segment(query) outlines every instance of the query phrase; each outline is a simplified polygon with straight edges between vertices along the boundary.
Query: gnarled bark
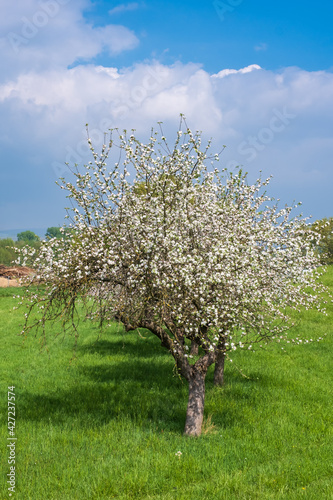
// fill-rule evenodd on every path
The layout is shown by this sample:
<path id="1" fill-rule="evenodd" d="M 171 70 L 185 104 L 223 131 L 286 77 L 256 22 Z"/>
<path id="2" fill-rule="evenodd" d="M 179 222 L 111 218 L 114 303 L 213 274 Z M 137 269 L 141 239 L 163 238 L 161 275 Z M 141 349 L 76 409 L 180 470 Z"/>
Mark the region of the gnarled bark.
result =
<path id="1" fill-rule="evenodd" d="M 206 371 L 197 370 L 192 367 L 190 376 L 188 380 L 189 384 L 189 395 L 184 435 L 191 436 L 199 436 L 201 433 L 201 429 L 203 420 L 205 392 L 205 381 Z"/>

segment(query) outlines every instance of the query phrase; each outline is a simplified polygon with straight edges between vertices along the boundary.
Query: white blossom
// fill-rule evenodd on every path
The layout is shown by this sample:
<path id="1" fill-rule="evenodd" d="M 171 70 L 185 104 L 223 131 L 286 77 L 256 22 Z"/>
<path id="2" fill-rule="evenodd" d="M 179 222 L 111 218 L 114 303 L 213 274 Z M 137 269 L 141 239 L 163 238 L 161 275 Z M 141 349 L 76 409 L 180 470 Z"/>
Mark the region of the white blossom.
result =
<path id="1" fill-rule="evenodd" d="M 211 168 L 211 161 L 218 160 L 218 155 L 209 156 L 209 146 L 202 148 L 199 134 L 190 132 L 183 119 L 183 129 L 178 131 L 174 146 L 168 147 L 163 132 L 158 143 L 158 133 L 153 133 L 147 145 L 142 143 L 132 134 L 127 138 L 126 132 L 111 131 L 110 142 L 104 145 L 101 155 L 97 155 L 89 141 L 94 160 L 81 170 L 74 168 L 75 183 L 61 181 L 74 208 L 68 211 L 69 225 L 62 228 L 63 238 L 42 242 L 36 270 L 39 282 L 44 285 L 37 295 L 30 294 L 30 306 L 43 305 L 43 318 L 52 320 L 59 316 L 75 322 L 74 305 L 79 298 L 91 317 L 107 324 L 115 317 L 128 329 L 140 327 L 151 328 L 174 357 L 178 368 L 185 373 L 192 362 L 186 343 L 194 342 L 201 347 L 203 354 L 195 363 L 214 362 L 218 353 L 244 348 L 254 351 L 253 344 L 266 345 L 268 341 L 301 343 L 302 339 L 290 337 L 288 332 L 293 323 L 291 312 L 314 308 L 325 314 L 323 295 L 327 291 L 319 279 L 323 271 L 312 245 L 315 235 L 301 216 L 292 217 L 292 207 L 278 208 L 264 192 L 271 179 L 260 179 L 250 185 L 242 170 L 228 173 Z M 121 156 L 119 162 L 108 165 L 108 155 L 113 146 Z M 21 258 L 30 259 L 29 249 L 22 249 Z"/>

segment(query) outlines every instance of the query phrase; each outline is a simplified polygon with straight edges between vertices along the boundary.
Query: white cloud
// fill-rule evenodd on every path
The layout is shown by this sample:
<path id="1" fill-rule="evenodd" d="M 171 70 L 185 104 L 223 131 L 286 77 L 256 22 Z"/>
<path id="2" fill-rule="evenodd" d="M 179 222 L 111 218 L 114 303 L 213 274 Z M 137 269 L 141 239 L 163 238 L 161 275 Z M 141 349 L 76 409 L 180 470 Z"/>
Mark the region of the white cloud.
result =
<path id="1" fill-rule="evenodd" d="M 241 164 L 255 177 L 261 168 L 265 175 L 274 174 L 276 194 L 287 201 L 306 199 L 308 212 L 313 211 L 314 200 L 310 196 L 317 191 L 321 193 L 316 204 L 319 216 L 332 215 L 327 208 L 330 202 L 329 188 L 333 180 L 331 131 L 333 127 L 333 74 L 325 71 L 309 72 L 296 68 L 287 68 L 277 72 L 267 71 L 255 65 L 236 70 L 223 69 L 215 75 L 210 75 L 196 64 L 175 64 L 167 67 L 154 60 L 123 69 L 90 65 L 80 65 L 73 68 L 47 68 L 43 71 L 33 69 L 19 75 L 0 85 L 0 110 L 2 117 L 0 128 L 0 142 L 3 153 L 3 165 L 8 165 L 6 185 L 11 185 L 11 177 L 24 179 L 28 176 L 35 189 L 46 190 L 61 173 L 63 161 L 80 163 L 87 160 L 84 124 L 88 122 L 97 147 L 103 142 L 103 134 L 109 127 L 136 128 L 139 136 L 144 140 L 150 132 L 150 127 L 160 120 L 164 122 L 165 134 L 173 140 L 179 121 L 179 112 L 185 113 L 189 126 L 203 131 L 204 137 L 211 137 L 216 151 L 224 144 L 228 145 L 221 158 L 221 166 Z"/>
<path id="2" fill-rule="evenodd" d="M 0 50 L 2 61 L 0 72 L 0 79 L 4 80 L 25 72 L 45 70 L 47 68 L 65 68 L 79 61 L 88 61 L 105 50 L 113 56 L 123 51 L 132 49 L 138 45 L 139 41 L 135 34 L 124 26 L 112 24 L 102 27 L 95 27 L 87 22 L 83 15 L 84 10 L 92 5 L 89 0 L 78 0 L 74 2 L 67 0 L 17 0 L 15 9 L 4 2 L 0 3 L 0 27 L 1 31 Z"/>
<path id="3" fill-rule="evenodd" d="M 267 43 L 261 43 L 259 44 L 254 47 L 255 51 L 266 51 L 268 47 Z"/>
<path id="4" fill-rule="evenodd" d="M 97 37 L 100 43 L 100 48 L 107 48 L 111 55 L 118 54 L 123 51 L 128 50 L 135 48 L 138 44 L 138 40 L 134 33 L 127 28 L 123 26 L 117 25 L 109 25 L 103 28 L 95 28 L 94 32 L 97 32 Z"/>
<path id="5" fill-rule="evenodd" d="M 243 74 L 251 72 L 254 70 L 261 69 L 261 67 L 255 63 L 244 68 L 238 69 L 240 70 L 230 69 L 226 69 L 222 70 L 216 74 L 211 75 L 214 78 L 223 78 L 232 74 L 236 74 L 238 73 Z"/>
<path id="6" fill-rule="evenodd" d="M 333 74 L 326 72 L 308 72 L 295 68 L 288 68 L 278 73 L 266 71 L 255 65 L 237 70 L 224 69 L 215 75 L 210 75 L 195 64 L 164 66 L 155 61 L 122 70 L 91 65 L 83 65 L 70 69 L 54 69 L 41 72 L 30 71 L 0 86 L 0 102 L 8 111 L 13 107 L 30 113 L 33 118 L 45 113 L 45 121 L 50 115 L 54 117 L 54 124 L 72 128 L 79 125 L 74 121 L 82 117 L 81 125 L 91 118 L 96 126 L 102 119 L 108 119 L 116 126 L 129 126 L 133 123 L 143 129 L 160 119 L 176 123 L 180 112 L 185 113 L 193 127 L 201 128 L 207 133 L 232 142 L 246 140 L 247 134 L 257 135 L 261 128 L 277 127 L 274 123 L 276 112 L 287 116 L 279 120 L 286 126 L 287 136 L 314 137 L 318 128 L 320 137 L 327 133 L 333 110 Z M 284 136 L 276 132 L 274 141 Z"/>
<path id="7" fill-rule="evenodd" d="M 140 7 L 138 2 L 131 2 L 131 3 L 125 4 L 121 4 L 109 10 L 109 15 L 111 15 L 118 14 L 123 12 L 136 10 Z"/>

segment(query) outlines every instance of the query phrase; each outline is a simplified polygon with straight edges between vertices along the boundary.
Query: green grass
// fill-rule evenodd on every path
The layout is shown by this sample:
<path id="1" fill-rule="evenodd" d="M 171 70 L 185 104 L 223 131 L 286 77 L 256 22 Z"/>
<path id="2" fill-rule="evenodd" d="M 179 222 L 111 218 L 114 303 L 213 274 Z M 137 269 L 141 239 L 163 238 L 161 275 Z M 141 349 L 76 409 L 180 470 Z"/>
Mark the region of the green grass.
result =
<path id="1" fill-rule="evenodd" d="M 135 333 L 126 334 L 116 328 L 99 335 L 98 329 L 87 322 L 81 324 L 76 357 L 73 361 L 73 338 L 54 337 L 55 329 L 49 331 L 49 353 L 40 352 L 38 339 L 31 335 L 23 345 L 19 332 L 23 312 L 13 310 L 15 289 L 1 289 L 0 293 L 1 341 L 1 468 L 2 474 L 1 499 L 43 500 L 108 499 L 200 500 L 333 499 L 333 422 L 332 399 L 333 311 L 330 305 L 328 318 L 313 312 L 304 312 L 298 330 L 315 339 L 326 334 L 324 341 L 300 346 L 287 345 L 285 352 L 278 343 L 261 352 L 235 352 L 226 367 L 226 385 L 222 388 L 213 388 L 213 366 L 207 375 L 205 415 L 211 418 L 216 428 L 198 438 L 187 438 L 182 435 L 187 403 L 187 386 L 173 372 L 172 357 L 161 348 L 157 339 L 148 333 L 142 339 Z M 16 423 L 16 493 L 9 498 L 6 483 L 7 465 L 7 388 L 15 384 L 17 414 Z M 333 289 L 333 267 L 323 279 Z M 179 451 L 183 452 L 179 459 L 175 454 Z M 248 378 L 242 377 L 238 367 Z"/>

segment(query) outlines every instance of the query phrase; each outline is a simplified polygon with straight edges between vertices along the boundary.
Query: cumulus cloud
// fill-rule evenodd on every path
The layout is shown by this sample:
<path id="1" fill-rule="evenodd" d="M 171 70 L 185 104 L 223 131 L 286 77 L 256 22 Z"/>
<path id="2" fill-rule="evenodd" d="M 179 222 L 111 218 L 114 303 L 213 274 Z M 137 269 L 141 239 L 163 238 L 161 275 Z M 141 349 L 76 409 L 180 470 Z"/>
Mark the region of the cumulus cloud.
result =
<path id="1" fill-rule="evenodd" d="M 261 168 L 265 175 L 274 174 L 277 194 L 289 202 L 293 199 L 307 199 L 308 207 L 315 205 L 310 195 L 317 196 L 318 216 L 331 215 L 328 209 L 330 201 L 329 187 L 332 182 L 333 145 L 330 132 L 333 128 L 333 74 L 327 71 L 309 72 L 295 67 L 270 72 L 255 64 L 242 68 L 223 68 L 213 76 L 196 64 L 177 63 L 167 66 L 153 60 L 123 68 L 95 65 L 92 61 L 102 50 L 114 54 L 136 47 L 138 40 L 134 33 L 123 26 L 113 24 L 102 27 L 94 27 L 86 22 L 82 12 L 92 4 L 87 0 L 70 1 L 66 0 L 17 0 L 18 16 L 3 1 L 0 7 L 0 52 L 3 59 L 0 74 L 0 143 L 3 166 L 0 180 L 2 185 L 29 186 L 30 205 L 27 209 L 32 215 L 38 214 L 40 225 L 57 225 L 61 217 L 63 204 L 53 189 L 55 179 L 66 173 L 64 161 L 81 163 L 88 160 L 85 125 L 88 121 L 91 136 L 97 148 L 104 142 L 104 131 L 111 127 L 135 128 L 143 141 L 149 135 L 151 126 L 162 119 L 165 134 L 172 141 L 179 122 L 179 113 L 185 113 L 190 128 L 202 130 L 205 139 L 213 137 L 216 151 L 227 145 L 221 160 L 221 166 L 243 165 L 255 178 Z M 12 213 L 12 226 L 22 227 L 22 206 L 14 210 L 12 201 L 14 194 L 9 188 L 2 196 L 3 209 Z M 25 38 L 19 47 L 11 46 L 10 32 Z M 122 4 L 122 12 L 135 4 Z"/>
<path id="2" fill-rule="evenodd" d="M 111 55 L 116 55 L 123 51 L 133 49 L 138 45 L 139 41 L 135 34 L 124 26 L 112 24 L 102 27 L 96 27 L 86 21 L 83 14 L 85 9 L 91 7 L 91 2 L 87 0 L 78 0 L 74 2 L 67 0 L 18 0 L 14 8 L 4 1 L 0 5 L 0 50 L 2 61 L 0 72 L 0 79 L 7 79 L 23 72 L 44 70 L 48 68 L 65 68 L 78 62 L 89 61 L 103 51 L 107 52 Z"/>
<path id="3" fill-rule="evenodd" d="M 79 65 L 72 69 L 48 70 L 23 74 L 0 87 L 0 101 L 3 114 L 7 115 L 7 125 L 19 111 L 23 117 L 27 114 L 35 125 L 39 139 L 46 129 L 51 136 L 61 136 L 64 142 L 75 144 L 82 136 L 82 125 L 88 121 L 94 129 L 101 130 L 103 126 L 134 127 L 141 131 L 148 130 L 151 124 L 163 119 L 170 131 L 178 121 L 179 113 L 185 113 L 192 127 L 201 129 L 207 136 L 211 135 L 219 142 L 227 143 L 228 147 L 225 157 L 230 165 L 238 163 L 262 167 L 263 160 L 275 147 L 274 159 L 280 158 L 279 174 L 290 172 L 290 161 L 287 154 L 292 154 L 292 162 L 295 169 L 294 147 L 298 144 L 303 144 L 298 148 L 300 169 L 308 164 L 309 150 L 303 143 L 308 139 L 329 139 L 320 143 L 320 148 L 326 150 L 330 148 L 329 138 L 332 127 L 333 105 L 333 74 L 326 72 L 308 72 L 295 68 L 287 68 L 278 72 L 266 71 L 255 65 L 237 70 L 225 69 L 214 75 L 210 75 L 195 64 L 164 66 L 155 61 L 120 70 L 91 65 Z M 27 137 L 35 128 L 31 125 L 28 133 L 23 127 L 16 132 Z M 329 169 L 328 160 L 320 169 Z"/>

